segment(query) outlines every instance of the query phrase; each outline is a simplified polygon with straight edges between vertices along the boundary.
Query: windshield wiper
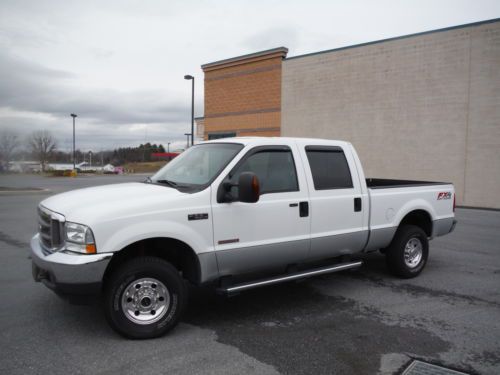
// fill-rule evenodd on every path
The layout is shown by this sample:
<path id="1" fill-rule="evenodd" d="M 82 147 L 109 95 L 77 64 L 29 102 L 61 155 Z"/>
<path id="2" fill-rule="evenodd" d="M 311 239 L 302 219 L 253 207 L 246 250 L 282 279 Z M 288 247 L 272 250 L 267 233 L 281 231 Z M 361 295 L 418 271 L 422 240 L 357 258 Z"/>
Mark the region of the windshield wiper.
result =
<path id="1" fill-rule="evenodd" d="M 156 183 L 164 184 L 171 187 L 176 189 L 180 187 L 186 187 L 184 186 L 179 184 L 173 181 L 165 179 L 155 180 Z"/>

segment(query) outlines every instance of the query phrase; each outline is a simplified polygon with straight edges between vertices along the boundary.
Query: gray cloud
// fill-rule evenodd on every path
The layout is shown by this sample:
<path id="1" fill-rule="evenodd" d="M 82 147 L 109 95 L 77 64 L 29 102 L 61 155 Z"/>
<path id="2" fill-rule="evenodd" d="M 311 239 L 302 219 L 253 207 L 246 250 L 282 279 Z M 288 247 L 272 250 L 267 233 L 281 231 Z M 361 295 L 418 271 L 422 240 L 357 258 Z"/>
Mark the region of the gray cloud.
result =
<path id="1" fill-rule="evenodd" d="M 273 27 L 258 32 L 244 40 L 242 44 L 248 48 L 255 51 L 268 49 L 281 46 L 285 46 L 291 50 L 296 49 L 298 42 L 298 33 L 296 29 L 292 27 Z"/>
<path id="2" fill-rule="evenodd" d="M 283 45 L 290 49 L 289 56 L 492 18 L 500 16 L 500 3 L 496 0 L 443 0 L 439 2 L 428 0 L 380 0 L 376 2 L 353 0 L 348 2 L 291 0 L 287 2 L 251 0 L 234 1 L 228 0 L 206 1 L 193 3 L 183 0 L 151 0 L 147 4 L 131 0 L 88 1 L 16 0 L 1 0 L 0 5 L 0 129 L 11 128 L 24 135 L 34 130 L 47 129 L 52 130 L 60 141 L 60 147 L 69 149 L 71 142 L 71 112 L 77 112 L 77 146 L 84 148 L 104 148 L 138 144 L 145 141 L 160 142 L 177 141 L 179 146 L 185 143 L 184 133 L 190 131 L 190 84 L 182 79 L 185 73 L 196 76 L 195 115 L 203 115 L 203 83 L 200 64 Z"/>
<path id="3" fill-rule="evenodd" d="M 78 147 L 86 149 L 97 149 L 133 145 L 148 141 L 154 143 L 165 143 L 169 141 L 178 141 L 177 147 L 182 145 L 183 134 L 188 131 L 190 120 L 190 112 L 188 103 L 165 102 L 164 95 L 160 90 L 139 90 L 126 92 L 109 89 L 91 89 L 79 87 L 77 76 L 71 72 L 47 68 L 39 64 L 14 57 L 0 49 L 0 107 L 8 111 L 0 116 L 0 127 L 14 129 L 26 138 L 31 131 L 38 129 L 50 129 L 59 140 L 59 149 L 70 149 L 72 133 L 70 113 L 77 112 L 77 131 Z"/>
<path id="4" fill-rule="evenodd" d="M 101 123 L 92 122 L 84 118 L 77 118 L 76 125 L 76 144 L 79 149 L 96 151 L 106 149 L 128 146 L 135 146 L 141 143 L 161 143 L 174 142 L 175 147 L 184 147 L 185 143 L 184 133 L 188 131 L 190 125 L 188 121 L 166 124 L 162 123 L 154 124 L 118 124 L 112 125 Z M 16 132 L 22 140 L 26 140 L 32 131 L 38 129 L 46 129 L 52 132 L 58 142 L 58 149 L 69 151 L 72 147 L 72 120 L 70 116 L 60 117 L 45 116 L 37 113 L 24 112 L 13 115 L 0 112 L 0 129 L 7 129 Z M 24 141 L 24 146 L 28 143 Z"/>
<path id="5" fill-rule="evenodd" d="M 19 110 L 38 112 L 63 117 L 76 110 L 80 115 L 101 123 L 111 124 L 176 122 L 184 120 L 188 111 L 188 105 L 177 103 L 166 103 L 161 99 L 166 95 L 158 90 L 123 92 L 107 89 L 92 90 L 79 88 L 75 75 L 69 72 L 51 69 L 10 56 L 3 51 L 0 51 L 0 100 L 1 106 Z"/>

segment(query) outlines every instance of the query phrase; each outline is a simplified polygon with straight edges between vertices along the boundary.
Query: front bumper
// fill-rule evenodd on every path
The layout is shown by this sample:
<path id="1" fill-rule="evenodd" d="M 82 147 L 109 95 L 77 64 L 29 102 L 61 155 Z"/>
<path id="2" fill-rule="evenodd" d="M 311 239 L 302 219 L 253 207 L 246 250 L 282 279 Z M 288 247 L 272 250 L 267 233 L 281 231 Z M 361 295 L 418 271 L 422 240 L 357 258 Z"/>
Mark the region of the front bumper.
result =
<path id="1" fill-rule="evenodd" d="M 54 291 L 59 295 L 70 298 L 73 296 L 84 295 L 91 295 L 99 293 L 105 271 L 113 254 L 109 253 L 86 255 L 88 254 L 69 254 L 61 252 L 56 252 L 46 255 L 43 253 L 38 234 L 31 239 L 31 252 L 33 275 L 34 280 L 42 283 Z"/>

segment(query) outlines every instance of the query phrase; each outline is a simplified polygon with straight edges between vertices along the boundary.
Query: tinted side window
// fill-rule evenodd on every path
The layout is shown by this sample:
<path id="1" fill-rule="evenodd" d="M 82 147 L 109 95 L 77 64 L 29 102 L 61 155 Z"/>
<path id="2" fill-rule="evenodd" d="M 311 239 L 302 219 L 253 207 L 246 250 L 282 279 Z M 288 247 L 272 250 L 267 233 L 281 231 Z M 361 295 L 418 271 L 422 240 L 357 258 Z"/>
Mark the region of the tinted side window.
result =
<path id="1" fill-rule="evenodd" d="M 329 148 L 306 147 L 306 151 L 313 178 L 315 190 L 339 189 L 344 188 L 352 188 L 353 186 L 349 167 L 343 151 L 339 148 L 335 147 Z"/>
<path id="2" fill-rule="evenodd" d="M 261 194 L 267 193 L 299 191 L 295 166 L 292 154 L 290 150 L 264 150 L 251 155 L 241 164 L 237 168 L 232 174 L 231 181 L 237 182 L 240 174 L 243 172 L 252 172 L 256 174 L 259 180 Z M 237 196 L 237 187 L 233 187 L 232 192 L 233 196 Z"/>

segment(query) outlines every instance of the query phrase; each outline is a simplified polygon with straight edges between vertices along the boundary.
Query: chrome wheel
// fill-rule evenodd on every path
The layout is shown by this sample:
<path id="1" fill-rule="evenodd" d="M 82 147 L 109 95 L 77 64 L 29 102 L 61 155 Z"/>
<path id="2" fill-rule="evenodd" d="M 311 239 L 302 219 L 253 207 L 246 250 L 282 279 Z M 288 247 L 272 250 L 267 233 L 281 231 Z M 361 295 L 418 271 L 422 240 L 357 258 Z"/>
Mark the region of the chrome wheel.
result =
<path id="1" fill-rule="evenodd" d="M 421 240 L 417 238 L 413 237 L 414 238 L 410 238 L 406 244 L 404 251 L 404 259 L 405 263 L 409 268 L 413 268 L 417 267 L 420 263 L 422 259 L 423 255 L 423 246 Z"/>
<path id="2" fill-rule="evenodd" d="M 166 313 L 170 305 L 170 293 L 163 283 L 153 278 L 141 278 L 130 283 L 126 288 L 121 299 L 121 306 L 124 313 L 127 318 L 134 323 L 143 325 L 155 323 L 161 319 Z"/>

